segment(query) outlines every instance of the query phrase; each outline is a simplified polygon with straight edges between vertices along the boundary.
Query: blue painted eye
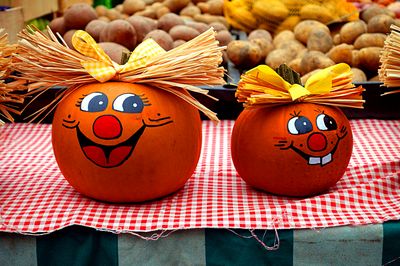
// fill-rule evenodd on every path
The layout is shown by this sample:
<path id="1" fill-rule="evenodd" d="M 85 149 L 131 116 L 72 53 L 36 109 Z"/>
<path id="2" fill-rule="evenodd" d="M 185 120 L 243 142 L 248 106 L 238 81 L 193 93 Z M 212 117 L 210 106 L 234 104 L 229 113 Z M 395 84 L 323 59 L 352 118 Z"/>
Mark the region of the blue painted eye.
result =
<path id="1" fill-rule="evenodd" d="M 113 105 L 113 109 L 120 112 L 131 113 L 141 113 L 143 109 L 144 105 L 142 99 L 138 96 L 134 94 L 126 93 L 128 94 L 123 94 L 119 96 L 114 100 Z"/>
<path id="2" fill-rule="evenodd" d="M 333 130 L 337 129 L 337 124 L 335 120 L 330 116 L 325 114 L 321 114 L 317 116 L 316 121 L 317 126 L 319 130 L 326 131 Z"/>
<path id="3" fill-rule="evenodd" d="M 288 129 L 291 134 L 296 134 L 294 135 L 300 134 L 304 134 L 312 131 L 313 129 L 311 122 L 307 117 L 301 116 L 291 118 L 288 122 Z"/>
<path id="4" fill-rule="evenodd" d="M 84 97 L 81 103 L 80 108 L 82 111 L 91 112 L 99 112 L 104 111 L 107 107 L 108 103 L 108 99 L 106 95 L 102 93 L 98 92 L 94 92 Z"/>

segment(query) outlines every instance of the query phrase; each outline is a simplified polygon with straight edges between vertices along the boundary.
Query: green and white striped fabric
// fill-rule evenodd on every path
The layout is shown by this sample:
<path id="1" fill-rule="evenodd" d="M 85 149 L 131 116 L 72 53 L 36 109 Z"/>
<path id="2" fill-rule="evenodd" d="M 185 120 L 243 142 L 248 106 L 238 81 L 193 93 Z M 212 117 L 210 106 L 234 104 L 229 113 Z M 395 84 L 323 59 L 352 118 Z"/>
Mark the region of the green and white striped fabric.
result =
<path id="1" fill-rule="evenodd" d="M 319 229 L 295 230 L 278 230 L 280 243 L 279 249 L 272 251 L 267 250 L 253 238 L 249 238 L 250 234 L 248 230 L 235 230 L 235 234 L 228 230 L 218 229 L 184 230 L 174 232 L 155 241 L 144 240 L 130 234 L 115 234 L 77 226 L 70 227 L 47 235 L 39 236 L 27 236 L 16 234 L 0 233 L 0 265 L 4 266 L 25 265 L 108 265 L 123 266 L 140 265 L 288 265 L 400 265 L 400 221 L 394 221 L 381 224 L 358 226 L 348 226 Z M 257 235 L 261 240 L 264 234 L 264 243 L 272 247 L 276 233 L 271 231 L 255 230 Z"/>

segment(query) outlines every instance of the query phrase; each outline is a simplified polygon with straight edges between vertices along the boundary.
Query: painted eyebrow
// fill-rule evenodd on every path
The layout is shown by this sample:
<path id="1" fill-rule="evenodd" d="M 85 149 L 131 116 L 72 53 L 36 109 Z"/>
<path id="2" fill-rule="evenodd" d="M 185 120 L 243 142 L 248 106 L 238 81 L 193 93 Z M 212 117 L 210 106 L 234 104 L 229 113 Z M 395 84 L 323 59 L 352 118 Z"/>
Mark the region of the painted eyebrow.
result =
<path id="1" fill-rule="evenodd" d="M 293 111 L 293 113 L 290 113 L 290 116 L 295 117 L 299 116 L 301 112 L 302 111 L 295 112 L 297 111 Z"/>

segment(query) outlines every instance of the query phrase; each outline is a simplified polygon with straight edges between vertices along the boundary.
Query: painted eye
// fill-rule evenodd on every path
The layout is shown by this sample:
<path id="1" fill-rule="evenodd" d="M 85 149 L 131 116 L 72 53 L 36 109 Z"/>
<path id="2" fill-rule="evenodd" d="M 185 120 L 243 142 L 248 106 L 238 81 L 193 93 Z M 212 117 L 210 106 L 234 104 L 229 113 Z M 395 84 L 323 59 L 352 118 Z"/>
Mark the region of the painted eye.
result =
<path id="1" fill-rule="evenodd" d="M 333 130 L 337 129 L 337 124 L 335 120 L 330 116 L 325 114 L 321 114 L 317 116 L 316 121 L 317 126 L 319 130 L 326 131 Z"/>
<path id="2" fill-rule="evenodd" d="M 142 99 L 138 96 L 134 94 L 128 94 L 130 93 L 126 94 L 123 94 L 119 96 L 114 100 L 113 105 L 113 109 L 120 112 L 131 113 L 141 113 L 143 109 L 144 105 Z"/>
<path id="3" fill-rule="evenodd" d="M 108 99 L 106 95 L 102 93 L 98 92 L 94 92 L 84 97 L 81 103 L 80 108 L 82 111 L 91 112 L 100 112 L 105 110 L 108 104 Z"/>
<path id="4" fill-rule="evenodd" d="M 311 122 L 309 119 L 303 116 L 297 116 L 299 117 L 294 117 L 289 120 L 288 123 L 288 129 L 290 133 L 295 135 L 300 134 L 304 134 L 312 131 L 313 130 Z"/>

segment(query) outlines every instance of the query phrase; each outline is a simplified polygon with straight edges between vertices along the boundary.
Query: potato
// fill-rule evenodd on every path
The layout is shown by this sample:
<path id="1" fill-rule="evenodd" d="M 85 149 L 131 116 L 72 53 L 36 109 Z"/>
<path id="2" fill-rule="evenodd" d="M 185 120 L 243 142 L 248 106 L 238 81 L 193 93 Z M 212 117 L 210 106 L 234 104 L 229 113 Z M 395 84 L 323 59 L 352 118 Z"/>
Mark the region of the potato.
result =
<path id="1" fill-rule="evenodd" d="M 49 26 L 53 33 L 57 33 L 57 32 L 62 36 L 66 33 L 67 29 L 65 25 L 64 17 L 60 17 L 53 19 L 49 24 Z"/>
<path id="2" fill-rule="evenodd" d="M 251 31 L 248 36 L 248 40 L 257 39 L 264 39 L 270 42 L 272 42 L 272 38 L 271 34 L 267 30 L 261 29 L 258 29 Z"/>
<path id="3" fill-rule="evenodd" d="M 151 38 L 159 44 L 163 49 L 167 51 L 172 49 L 173 47 L 173 40 L 171 36 L 166 32 L 158 29 L 159 30 L 154 30 L 150 32 L 145 36 L 144 40 Z"/>
<path id="4" fill-rule="evenodd" d="M 100 38 L 99 37 L 100 42 L 114 42 L 122 45 L 126 47 L 127 49 L 132 50 L 136 47 L 137 41 L 136 30 L 129 22 L 125 20 L 118 19 L 108 23 L 105 28 L 101 31 Z"/>
<path id="5" fill-rule="evenodd" d="M 365 82 L 367 81 L 367 77 L 365 73 L 360 69 L 358 68 L 353 68 L 355 67 L 351 68 L 351 70 L 353 74 L 352 82 Z"/>
<path id="6" fill-rule="evenodd" d="M 272 50 L 267 56 L 265 62 L 267 65 L 274 69 L 278 68 L 280 65 L 285 63 L 287 64 L 291 62 L 295 57 L 292 52 L 288 49 L 274 49 L 276 50 Z"/>
<path id="7" fill-rule="evenodd" d="M 183 40 L 177 40 L 173 42 L 173 48 L 175 48 L 187 42 Z"/>
<path id="8" fill-rule="evenodd" d="M 123 5 L 121 4 L 119 4 L 114 7 L 118 12 L 122 13 L 123 11 Z"/>
<path id="9" fill-rule="evenodd" d="M 261 50 L 258 45 L 257 45 L 248 41 L 236 40 L 229 43 L 227 47 L 227 55 L 230 61 L 237 67 L 242 68 L 242 67 L 246 68 L 250 68 L 255 66 L 260 63 L 262 58 L 262 54 Z"/>
<path id="10" fill-rule="evenodd" d="M 134 16 L 130 16 L 127 20 L 135 29 L 138 43 L 142 42 L 145 36 L 151 31 L 156 29 L 157 25 L 153 22 L 151 21 L 152 19 L 141 16 L 133 15 Z"/>
<path id="11" fill-rule="evenodd" d="M 209 24 L 209 26 L 214 28 L 214 30 L 218 32 L 221 31 L 225 31 L 229 29 L 223 24 L 219 22 L 213 22 Z"/>
<path id="12" fill-rule="evenodd" d="M 312 71 L 316 69 L 322 69 L 331 66 L 335 64 L 335 62 L 328 57 L 323 53 L 319 51 L 309 51 L 304 54 L 304 55 L 301 61 L 301 67 L 303 72 L 300 74 L 304 74 Z"/>
<path id="13" fill-rule="evenodd" d="M 346 63 L 350 65 L 353 63 L 352 54 L 354 47 L 355 46 L 351 45 L 343 43 L 344 44 L 342 44 L 335 46 L 331 49 L 329 51 L 327 54 L 328 57 L 336 63 Z"/>
<path id="14" fill-rule="evenodd" d="M 330 34 L 330 31 L 328 27 L 324 24 L 318 21 L 314 20 L 303 20 L 294 27 L 294 32 L 295 38 L 304 44 L 307 44 L 307 41 L 312 30 L 319 28 L 326 31 L 326 32 Z"/>
<path id="15" fill-rule="evenodd" d="M 106 16 L 112 21 L 117 19 L 121 19 L 121 17 L 122 17 L 120 12 L 119 12 L 115 9 L 108 9 L 106 13 Z"/>
<path id="16" fill-rule="evenodd" d="M 166 32 L 169 32 L 170 29 L 175 26 L 180 25 L 184 25 L 185 23 L 183 19 L 177 15 L 172 13 L 168 13 L 159 18 L 158 23 L 158 29 L 160 29 Z"/>
<path id="17" fill-rule="evenodd" d="M 369 20 L 367 26 L 369 34 L 370 33 L 390 33 L 390 26 L 396 21 L 390 16 L 385 14 L 381 14 L 374 17 Z"/>
<path id="18" fill-rule="evenodd" d="M 98 16 L 98 20 L 105 21 L 106 22 L 110 22 L 111 21 L 108 17 L 104 16 L 100 16 L 99 18 Z"/>
<path id="19" fill-rule="evenodd" d="M 210 27 L 210 26 L 206 24 L 201 22 L 189 21 L 185 23 L 187 24 L 186 25 L 197 30 L 198 32 L 202 33 L 209 29 Z"/>
<path id="20" fill-rule="evenodd" d="M 108 23 L 108 22 L 102 20 L 96 19 L 94 20 L 93 20 L 86 25 L 85 30 L 87 32 L 98 42 L 100 38 L 101 31 L 105 28 Z"/>
<path id="21" fill-rule="evenodd" d="M 207 2 L 208 6 L 208 12 L 209 14 L 214 15 L 223 16 L 223 10 L 224 0 L 210 0 Z"/>
<path id="22" fill-rule="evenodd" d="M 265 39 L 261 38 L 257 38 L 259 39 L 251 39 L 250 42 L 255 44 L 259 46 L 261 50 L 262 56 L 262 60 L 264 61 L 266 57 L 274 48 L 273 43 Z"/>
<path id="23" fill-rule="evenodd" d="M 370 19 L 376 16 L 381 14 L 385 14 L 390 16 L 394 18 L 395 16 L 394 12 L 391 11 L 386 8 L 384 8 L 380 6 L 374 4 L 363 10 L 360 15 L 361 19 L 366 22 L 369 22 Z"/>
<path id="24" fill-rule="evenodd" d="M 307 41 L 307 47 L 309 50 L 313 50 L 320 51 L 324 53 L 328 52 L 333 46 L 333 41 L 331 35 L 324 30 L 322 29 L 314 29 L 316 30 L 312 30 Z"/>
<path id="25" fill-rule="evenodd" d="M 287 49 L 294 57 L 303 50 L 305 50 L 306 49 L 304 45 L 300 42 L 296 40 L 289 40 L 284 42 L 283 42 L 276 46 L 274 47 L 277 49 Z"/>
<path id="26" fill-rule="evenodd" d="M 95 10 L 98 16 L 98 17 L 105 16 L 106 16 L 108 8 L 106 6 L 102 5 L 99 5 L 95 7 Z"/>
<path id="27" fill-rule="evenodd" d="M 301 66 L 301 62 L 302 58 L 299 57 L 294 59 L 288 63 L 288 66 L 295 71 L 300 74 L 302 71 Z"/>
<path id="28" fill-rule="evenodd" d="M 146 8 L 146 4 L 144 1 L 140 0 L 124 0 L 122 6 L 123 7 L 122 11 L 127 14 L 130 15 L 131 15 L 139 11 L 141 11 L 145 9 Z"/>
<path id="29" fill-rule="evenodd" d="M 78 3 L 70 6 L 64 13 L 64 21 L 66 28 L 71 29 L 84 29 L 89 22 L 95 19 L 97 19 L 97 14 L 95 10 L 91 5 L 84 3 Z"/>
<path id="30" fill-rule="evenodd" d="M 281 42 L 284 42 L 288 40 L 295 40 L 295 37 L 294 32 L 293 32 L 289 30 L 285 30 L 278 33 L 278 34 L 274 36 L 273 41 L 274 46 L 279 46 Z"/>
<path id="31" fill-rule="evenodd" d="M 226 21 L 225 17 L 221 16 L 217 16 L 208 14 L 200 14 L 194 16 L 193 19 L 198 22 L 202 22 L 208 24 L 210 24 L 214 22 L 219 22 L 226 26 L 227 27 L 229 27 L 229 23 Z"/>
<path id="32" fill-rule="evenodd" d="M 341 41 L 340 33 L 336 33 L 338 34 L 334 34 L 333 37 L 333 41 L 334 45 L 338 45 L 342 42 Z"/>
<path id="33" fill-rule="evenodd" d="M 316 69 L 314 70 L 309 72 L 305 74 L 301 77 L 301 80 L 302 84 L 305 84 L 310 77 L 315 74 L 322 70 L 323 69 Z"/>
<path id="34" fill-rule="evenodd" d="M 193 5 L 189 5 L 187 6 L 181 10 L 179 14 L 182 16 L 194 17 L 196 15 L 201 14 L 201 10 L 197 6 Z"/>
<path id="35" fill-rule="evenodd" d="M 196 30 L 188 26 L 184 25 L 179 25 L 172 27 L 169 32 L 169 33 L 173 40 L 181 40 L 188 41 L 198 36 L 200 33 Z"/>
<path id="36" fill-rule="evenodd" d="M 98 44 L 113 61 L 119 64 L 122 64 L 122 54 L 125 53 L 129 53 L 130 51 L 125 47 L 119 44 L 112 42 L 99 42 Z"/>
<path id="37" fill-rule="evenodd" d="M 367 32 L 367 25 L 364 21 L 358 20 L 356 21 L 349 22 L 345 24 L 344 24 L 340 31 L 340 38 L 342 43 L 353 44 L 356 39 L 362 34 Z"/>
<path id="38" fill-rule="evenodd" d="M 220 46 L 227 46 L 233 39 L 231 33 L 227 30 L 223 30 L 218 32 L 217 33 L 215 37 L 217 41 L 218 39 L 219 45 Z"/>
<path id="39" fill-rule="evenodd" d="M 354 43 L 354 48 L 359 49 L 365 48 L 368 47 L 383 47 L 387 36 L 385 34 L 381 33 L 364 33 L 357 38 Z"/>
<path id="40" fill-rule="evenodd" d="M 379 82 L 380 80 L 379 75 L 376 75 L 372 77 L 367 81 L 375 82 Z"/>
<path id="41" fill-rule="evenodd" d="M 279 24 L 279 25 L 276 29 L 274 33 L 276 33 L 275 34 L 285 30 L 289 30 L 293 31 L 295 26 L 301 21 L 300 17 L 298 16 L 292 16 L 294 15 L 287 17 L 283 22 Z"/>
<path id="42" fill-rule="evenodd" d="M 357 58 L 356 57 L 355 62 L 357 62 L 357 65 L 352 65 L 359 68 L 360 68 L 365 71 L 377 72 L 378 69 L 380 64 L 380 54 L 382 50 L 382 48 L 378 47 L 366 47 L 368 48 L 364 48 L 360 49 L 358 53 L 354 54 Z"/>
<path id="43" fill-rule="evenodd" d="M 168 7 L 170 11 L 174 13 L 178 13 L 185 7 L 190 3 L 190 0 L 164 0 L 163 3 L 164 6 Z"/>
<path id="44" fill-rule="evenodd" d="M 168 7 L 162 6 L 164 7 L 161 7 L 157 9 L 156 10 L 156 15 L 158 19 L 162 17 L 164 15 L 170 13 L 170 11 Z"/>
<path id="45" fill-rule="evenodd" d="M 65 42 L 69 48 L 75 50 L 75 49 L 72 44 L 72 38 L 73 34 L 78 30 L 74 30 L 74 29 L 72 30 L 68 30 L 63 36 L 63 38 Z"/>
<path id="46" fill-rule="evenodd" d="M 145 8 L 146 9 L 135 13 L 134 15 L 136 15 L 146 17 L 153 19 L 158 19 L 156 11 L 157 11 L 156 9 L 150 6 L 148 6 Z"/>

